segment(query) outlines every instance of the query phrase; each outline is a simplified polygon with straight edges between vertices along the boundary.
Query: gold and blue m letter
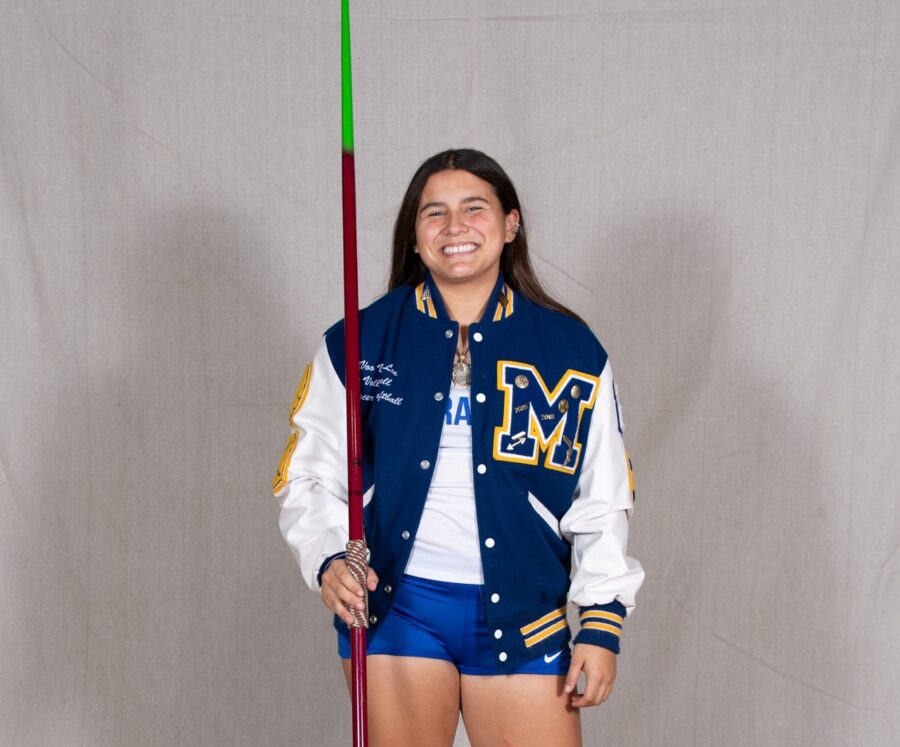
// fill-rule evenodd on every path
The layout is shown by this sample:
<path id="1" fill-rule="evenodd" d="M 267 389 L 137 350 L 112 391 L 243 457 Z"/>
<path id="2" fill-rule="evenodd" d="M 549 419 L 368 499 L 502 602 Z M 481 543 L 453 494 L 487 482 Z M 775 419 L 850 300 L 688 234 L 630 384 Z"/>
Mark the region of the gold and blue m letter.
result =
<path id="1" fill-rule="evenodd" d="M 493 456 L 497 460 L 527 464 L 537 464 L 541 453 L 545 454 L 544 467 L 571 474 L 576 470 L 582 450 L 579 435 L 583 414 L 594 407 L 600 383 L 599 377 L 569 369 L 550 391 L 538 370 L 530 364 L 511 361 L 498 361 L 498 388 L 504 392 L 503 424 L 494 430 Z"/>

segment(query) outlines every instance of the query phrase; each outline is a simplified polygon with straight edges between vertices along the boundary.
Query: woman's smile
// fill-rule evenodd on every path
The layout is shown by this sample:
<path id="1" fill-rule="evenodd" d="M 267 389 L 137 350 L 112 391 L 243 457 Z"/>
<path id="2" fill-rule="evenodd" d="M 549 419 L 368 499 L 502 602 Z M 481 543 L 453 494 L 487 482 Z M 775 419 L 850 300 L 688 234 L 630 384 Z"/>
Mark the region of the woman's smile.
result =
<path id="1" fill-rule="evenodd" d="M 445 246 L 442 250 L 443 255 L 451 255 L 468 254 L 473 252 L 478 248 L 476 244 L 472 243 L 465 243 L 461 244 L 452 244 Z"/>

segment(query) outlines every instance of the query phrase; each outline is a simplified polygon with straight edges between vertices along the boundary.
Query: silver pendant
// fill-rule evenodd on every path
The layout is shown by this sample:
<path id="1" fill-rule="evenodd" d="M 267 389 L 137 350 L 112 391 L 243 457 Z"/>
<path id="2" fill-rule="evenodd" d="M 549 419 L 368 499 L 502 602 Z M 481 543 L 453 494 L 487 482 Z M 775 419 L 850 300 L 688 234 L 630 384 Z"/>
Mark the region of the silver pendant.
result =
<path id="1" fill-rule="evenodd" d="M 457 386 L 464 387 L 469 387 L 471 383 L 471 364 L 465 361 L 458 361 L 454 363 L 452 370 L 452 380 Z"/>

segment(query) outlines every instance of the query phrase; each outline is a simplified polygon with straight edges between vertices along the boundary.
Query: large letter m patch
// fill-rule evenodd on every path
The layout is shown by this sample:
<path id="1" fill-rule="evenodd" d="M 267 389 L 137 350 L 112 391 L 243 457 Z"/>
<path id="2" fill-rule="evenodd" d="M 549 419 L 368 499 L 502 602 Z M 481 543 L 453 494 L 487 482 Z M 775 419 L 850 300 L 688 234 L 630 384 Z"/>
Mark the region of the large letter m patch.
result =
<path id="1" fill-rule="evenodd" d="M 571 474 L 576 471 L 582 448 L 579 435 L 583 414 L 594 407 L 600 383 L 599 377 L 568 369 L 551 391 L 535 367 L 529 364 L 500 360 L 498 364 L 498 388 L 505 393 L 503 423 L 494 432 L 493 457 L 498 460 L 537 465 L 541 451 L 545 454 L 544 467 Z"/>

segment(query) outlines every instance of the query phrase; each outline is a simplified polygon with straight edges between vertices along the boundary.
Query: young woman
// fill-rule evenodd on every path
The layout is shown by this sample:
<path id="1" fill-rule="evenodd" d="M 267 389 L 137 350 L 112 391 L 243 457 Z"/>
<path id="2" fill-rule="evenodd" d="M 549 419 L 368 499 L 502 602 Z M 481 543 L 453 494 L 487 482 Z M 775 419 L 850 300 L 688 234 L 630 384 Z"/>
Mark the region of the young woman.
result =
<path id="1" fill-rule="evenodd" d="M 427 159 L 407 188 L 395 225 L 389 292 L 360 314 L 366 535 L 369 552 L 368 711 L 372 745 L 451 745 L 461 712 L 472 745 L 580 745 L 579 708 L 605 702 L 613 687 L 622 622 L 644 577 L 640 564 L 626 555 L 628 523 L 633 507 L 633 477 L 624 444 L 617 394 L 606 352 L 582 320 L 545 293 L 531 268 L 518 194 L 496 161 L 475 150 L 448 150 Z M 282 507 L 280 526 L 311 587 L 334 614 L 341 656 L 349 678 L 349 605 L 363 610 L 362 592 L 342 560 L 347 539 L 347 509 L 343 323 L 331 327 L 304 374 L 291 413 L 293 432 L 273 485 Z M 571 647 L 566 615 L 569 603 L 579 608 L 580 628 Z"/>

